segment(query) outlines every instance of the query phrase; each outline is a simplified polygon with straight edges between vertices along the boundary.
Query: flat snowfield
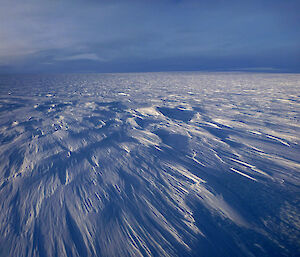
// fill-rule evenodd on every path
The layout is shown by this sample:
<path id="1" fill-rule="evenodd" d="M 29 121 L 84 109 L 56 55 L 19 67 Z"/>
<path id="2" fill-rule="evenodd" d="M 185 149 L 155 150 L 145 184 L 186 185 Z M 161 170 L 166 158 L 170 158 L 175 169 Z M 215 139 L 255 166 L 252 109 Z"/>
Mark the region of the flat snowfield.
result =
<path id="1" fill-rule="evenodd" d="M 73 256 L 189 256 L 208 257 L 299 256 L 300 252 L 300 74 L 226 73 L 173 73 L 36 75 L 0 75 L 0 256 L 18 257 Z"/>

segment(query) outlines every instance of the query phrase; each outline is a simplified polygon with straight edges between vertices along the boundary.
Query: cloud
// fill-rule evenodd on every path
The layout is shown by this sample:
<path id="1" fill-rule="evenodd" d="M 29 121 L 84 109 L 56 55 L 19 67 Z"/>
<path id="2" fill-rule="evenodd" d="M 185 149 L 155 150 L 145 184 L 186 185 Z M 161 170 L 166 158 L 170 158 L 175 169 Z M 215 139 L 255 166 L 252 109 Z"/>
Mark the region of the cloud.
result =
<path id="1" fill-rule="evenodd" d="M 15 0 L 3 0 L 0 10 L 0 39 L 0 65 L 8 67 L 15 71 L 27 68 L 30 62 L 32 69 L 49 69 L 49 65 L 44 67 L 43 63 L 51 63 L 53 69 L 59 72 L 63 69 L 72 68 L 73 63 L 79 70 L 85 65 L 92 65 L 90 61 L 107 64 L 114 71 L 126 66 L 136 67 L 144 64 L 146 69 L 150 69 L 148 64 L 153 63 L 152 69 L 169 69 L 177 59 L 186 64 L 179 69 L 203 67 L 204 60 L 210 63 L 209 67 L 213 67 L 213 61 L 221 63 L 226 67 L 238 65 L 248 67 L 250 58 L 254 67 L 265 66 L 270 67 L 278 65 L 297 68 L 296 58 L 300 57 L 300 36 L 297 29 L 300 25 L 299 15 L 295 14 L 300 10 L 299 5 L 283 4 L 279 1 L 252 1 L 251 3 L 242 1 L 170 1 L 102 1 L 54 1 L 46 0 L 42 3 L 36 0 L 21 1 Z M 61 62 L 71 62 L 68 66 L 61 66 Z M 101 72 L 100 66 L 90 67 Z"/>
<path id="2" fill-rule="evenodd" d="M 79 60 L 83 60 L 100 61 L 105 61 L 105 59 L 99 58 L 97 54 L 93 53 L 83 53 L 85 54 L 80 54 L 69 56 L 63 57 L 59 57 L 54 60 L 61 61 L 68 61 Z"/>

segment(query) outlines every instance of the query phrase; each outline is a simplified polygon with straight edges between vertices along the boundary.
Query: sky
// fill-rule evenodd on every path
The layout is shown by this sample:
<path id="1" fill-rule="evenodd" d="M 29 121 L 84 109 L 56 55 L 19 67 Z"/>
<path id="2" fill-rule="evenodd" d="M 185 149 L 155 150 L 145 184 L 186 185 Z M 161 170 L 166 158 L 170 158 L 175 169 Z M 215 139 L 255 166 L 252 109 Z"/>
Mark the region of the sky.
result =
<path id="1" fill-rule="evenodd" d="M 177 0 L 102 1 L 98 0 L 0 0 L 0 73 L 97 72 L 136 72 L 159 71 L 259 71 L 282 72 L 300 72 L 300 0 L 254 0 L 250 1 L 216 0 L 205 1 Z"/>

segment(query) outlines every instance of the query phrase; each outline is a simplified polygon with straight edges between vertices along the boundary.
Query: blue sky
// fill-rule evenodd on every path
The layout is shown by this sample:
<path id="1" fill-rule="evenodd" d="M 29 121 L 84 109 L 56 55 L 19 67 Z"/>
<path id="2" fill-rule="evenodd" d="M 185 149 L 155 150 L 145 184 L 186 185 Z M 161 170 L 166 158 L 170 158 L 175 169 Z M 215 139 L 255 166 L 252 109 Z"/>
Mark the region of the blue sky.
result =
<path id="1" fill-rule="evenodd" d="M 30 0 L 26 1 L 12 0 L 0 0 L 0 73 L 39 72 L 124 72 L 186 70 L 235 70 L 293 72 L 300 72 L 300 1 L 284 0 L 262 1 L 234 1 L 230 0 L 224 1 L 211 0 L 207 1 L 165 1 L 125 1 L 67 0 L 63 1 L 53 0 Z"/>

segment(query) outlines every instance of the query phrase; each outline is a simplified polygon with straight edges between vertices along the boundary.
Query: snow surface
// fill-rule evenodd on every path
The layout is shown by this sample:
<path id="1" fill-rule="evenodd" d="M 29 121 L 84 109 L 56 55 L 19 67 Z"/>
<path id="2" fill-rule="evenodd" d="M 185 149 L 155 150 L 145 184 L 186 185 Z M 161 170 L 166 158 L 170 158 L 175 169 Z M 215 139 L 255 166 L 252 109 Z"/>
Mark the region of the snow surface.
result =
<path id="1" fill-rule="evenodd" d="M 0 256 L 223 256 L 297 256 L 300 252 L 300 94 L 300 75 L 294 74 L 214 73 L 194 73 L 181 73 L 37 75 L 0 75 Z"/>

